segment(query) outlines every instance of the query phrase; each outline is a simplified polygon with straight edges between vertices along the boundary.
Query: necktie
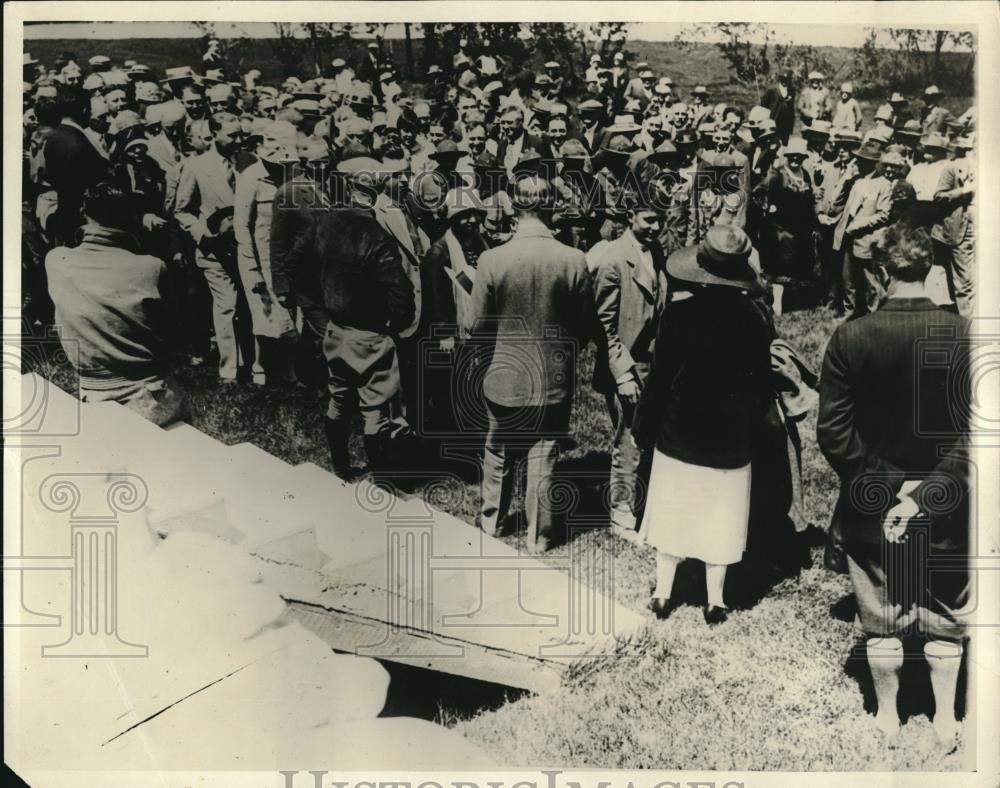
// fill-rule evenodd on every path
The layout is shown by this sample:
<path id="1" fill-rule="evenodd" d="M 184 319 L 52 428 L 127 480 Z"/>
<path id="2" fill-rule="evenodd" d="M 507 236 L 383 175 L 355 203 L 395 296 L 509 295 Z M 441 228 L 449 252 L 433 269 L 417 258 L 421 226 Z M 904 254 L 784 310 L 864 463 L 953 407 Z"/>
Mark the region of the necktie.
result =
<path id="1" fill-rule="evenodd" d="M 235 172 L 232 163 L 229 159 L 224 159 L 224 165 L 227 182 L 231 191 L 235 191 Z"/>

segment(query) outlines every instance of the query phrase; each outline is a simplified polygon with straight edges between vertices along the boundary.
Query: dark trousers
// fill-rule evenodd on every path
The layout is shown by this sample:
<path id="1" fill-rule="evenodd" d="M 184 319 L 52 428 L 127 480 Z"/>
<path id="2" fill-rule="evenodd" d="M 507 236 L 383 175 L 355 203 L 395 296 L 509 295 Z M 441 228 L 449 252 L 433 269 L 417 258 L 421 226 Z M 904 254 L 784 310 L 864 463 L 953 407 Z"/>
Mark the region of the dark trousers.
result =
<path id="1" fill-rule="evenodd" d="M 568 400 L 560 403 L 540 406 L 508 407 L 487 400 L 488 428 L 484 450 L 480 525 L 487 534 L 495 535 L 499 525 L 508 514 L 513 488 L 515 463 L 527 455 L 527 478 L 525 492 L 525 510 L 527 525 L 527 547 L 530 552 L 544 551 L 554 542 L 566 513 L 553 504 L 567 497 L 559 492 L 554 473 L 559 439 L 568 433 L 572 401 Z"/>

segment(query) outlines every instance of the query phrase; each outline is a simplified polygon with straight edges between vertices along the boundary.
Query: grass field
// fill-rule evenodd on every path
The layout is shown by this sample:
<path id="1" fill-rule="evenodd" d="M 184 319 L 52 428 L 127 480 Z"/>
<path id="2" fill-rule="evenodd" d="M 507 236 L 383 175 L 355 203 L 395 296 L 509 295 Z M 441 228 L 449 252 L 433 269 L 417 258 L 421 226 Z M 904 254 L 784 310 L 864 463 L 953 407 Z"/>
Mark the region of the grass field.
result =
<path id="1" fill-rule="evenodd" d="M 653 622 L 614 658 L 580 663 L 553 694 L 525 698 L 471 717 L 443 708 L 440 717 L 507 765 L 618 768 L 865 771 L 962 769 L 971 753 L 968 747 L 947 755 L 936 749 L 928 715 L 934 713 L 918 663 L 909 666 L 910 691 L 901 711 L 911 716 L 895 747 L 890 748 L 870 724 L 864 707 L 871 702 L 864 673 L 850 657 L 855 639 L 852 624 L 833 614 L 850 590 L 846 578 L 823 570 L 821 545 L 812 544 L 813 566 L 778 583 L 759 603 L 735 611 L 725 625 L 709 630 L 695 605 L 683 606 L 667 622 Z M 321 398 L 313 392 L 268 390 L 245 384 L 220 389 L 212 369 L 182 367 L 177 375 L 190 396 L 192 425 L 228 444 L 249 441 L 292 464 L 311 462 L 330 467 L 323 432 Z M 658 74 L 671 74 L 684 96 L 696 84 L 706 84 L 716 100 L 753 105 L 755 93 L 731 81 L 725 63 L 711 45 L 684 51 L 673 44 L 629 42 L 635 60 L 647 60 Z M 612 431 L 603 400 L 588 386 L 594 358 L 592 348 L 581 361 L 579 394 L 574 407 L 574 441 L 561 457 L 561 467 L 604 473 Z M 34 56 L 49 63 L 59 51 L 71 50 L 84 60 L 100 51 L 118 60 L 135 56 L 155 69 L 200 61 L 196 40 L 38 40 L 25 43 Z M 837 481 L 815 445 L 815 413 L 803 422 L 805 508 L 810 522 L 825 530 L 835 495 Z M 816 371 L 836 320 L 824 309 L 789 313 L 778 318 L 778 329 Z M 617 599 L 640 612 L 648 600 L 654 565 L 652 549 L 623 542 L 616 560 Z M 252 41 L 245 55 L 247 65 L 261 68 L 266 82 L 281 76 L 265 41 Z M 478 504 L 478 487 L 470 481 L 448 503 L 448 510 L 471 524 Z M 692 566 L 680 573 L 682 594 L 696 600 L 699 576 Z M 70 369 L 51 366 L 40 371 L 66 389 L 75 390 Z M 948 107 L 957 113 L 968 107 L 969 99 L 949 98 Z M 361 438 L 356 435 L 352 448 L 361 464 Z M 864 101 L 865 117 L 871 119 L 876 103 Z M 850 50 L 829 55 L 845 63 Z M 595 532 L 579 539 L 600 538 Z"/>
<path id="2" fill-rule="evenodd" d="M 620 655 L 580 663 L 555 693 L 523 699 L 469 718 L 443 707 L 438 719 L 462 732 L 506 765 L 620 768 L 788 770 L 953 770 L 963 768 L 964 749 L 948 755 L 937 750 L 928 717 L 933 713 L 925 674 L 914 661 L 900 713 L 912 715 L 892 749 L 869 724 L 870 691 L 859 661 L 849 659 L 855 639 L 852 624 L 831 614 L 850 591 L 847 579 L 822 568 L 822 548 L 813 541 L 813 567 L 780 582 L 760 602 L 733 612 L 726 624 L 709 630 L 696 603 L 682 607 L 666 622 L 654 622 L 633 641 L 622 644 Z M 291 463 L 311 462 L 330 467 L 322 427 L 322 400 L 314 393 L 271 390 L 244 384 L 222 389 L 215 384 L 214 370 L 181 368 L 178 377 L 190 396 L 193 426 L 228 444 L 249 441 Z M 593 348 L 582 359 L 571 446 L 561 455 L 560 468 L 587 468 L 602 475 L 607 467 L 611 428 L 603 400 L 589 387 Z M 836 480 L 815 445 L 815 413 L 800 426 L 804 444 L 804 502 L 809 521 L 825 530 L 836 491 Z M 652 549 L 623 542 L 615 563 L 617 599 L 624 605 L 643 612 L 655 569 Z M 779 316 L 778 329 L 816 370 L 836 319 L 823 308 Z M 453 514 L 471 523 L 478 504 L 478 486 L 470 481 L 446 505 Z M 676 595 L 697 601 L 701 580 L 696 566 L 683 566 Z M 62 366 L 41 371 L 68 390 L 76 388 L 71 371 Z M 352 445 L 357 465 L 364 464 L 358 435 Z M 597 531 L 577 538 L 599 539 Z M 551 555 L 564 555 L 565 545 Z"/>

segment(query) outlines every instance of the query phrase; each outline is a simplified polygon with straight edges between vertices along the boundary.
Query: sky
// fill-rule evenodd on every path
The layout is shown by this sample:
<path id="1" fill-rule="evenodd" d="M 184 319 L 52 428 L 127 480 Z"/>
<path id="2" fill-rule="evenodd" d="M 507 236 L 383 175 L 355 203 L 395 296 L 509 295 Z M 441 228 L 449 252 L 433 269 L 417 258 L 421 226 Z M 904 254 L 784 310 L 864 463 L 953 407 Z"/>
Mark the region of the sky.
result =
<path id="1" fill-rule="evenodd" d="M 25 40 L 48 38 L 128 38 L 199 37 L 203 32 L 192 22 L 122 22 L 110 23 L 60 22 L 25 26 Z M 792 43 L 821 46 L 825 45 L 853 47 L 860 46 L 869 29 L 860 25 L 828 25 L 772 24 L 780 40 Z M 672 40 L 686 25 L 682 23 L 659 23 L 644 22 L 630 24 L 629 38 L 634 40 L 661 41 Z M 243 34 L 256 38 L 273 37 L 274 29 L 270 23 L 215 23 L 216 33 L 224 37 L 233 37 Z M 388 38 L 399 38 L 403 36 L 403 24 L 390 24 L 386 32 Z M 419 38 L 419 27 L 415 26 L 412 33 Z M 705 40 L 713 40 L 710 31 Z"/>

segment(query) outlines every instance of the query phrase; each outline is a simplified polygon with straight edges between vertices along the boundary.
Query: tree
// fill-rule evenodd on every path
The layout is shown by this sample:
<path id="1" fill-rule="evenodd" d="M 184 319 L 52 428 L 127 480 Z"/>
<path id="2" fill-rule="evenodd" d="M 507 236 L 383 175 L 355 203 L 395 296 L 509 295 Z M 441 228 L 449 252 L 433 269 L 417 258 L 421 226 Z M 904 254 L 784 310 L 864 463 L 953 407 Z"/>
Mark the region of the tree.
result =
<path id="1" fill-rule="evenodd" d="M 779 36 L 773 28 L 763 23 L 723 22 L 714 24 L 702 23 L 686 26 L 674 39 L 679 46 L 689 48 L 696 44 L 711 43 L 725 59 L 736 82 L 749 87 L 756 87 L 759 95 L 773 75 L 785 71 L 791 72 L 795 83 L 800 86 L 812 70 L 822 71 L 828 78 L 836 79 L 841 69 L 835 68 L 827 55 L 814 47 L 780 41 Z"/>
<path id="2" fill-rule="evenodd" d="M 976 49 L 976 37 L 969 31 L 935 30 L 908 28 L 869 28 L 866 40 L 855 56 L 854 67 L 858 80 L 886 91 L 918 92 L 930 84 L 940 84 L 952 95 L 970 95 L 974 89 L 973 83 Z M 885 46 L 880 45 L 880 40 L 885 41 Z"/>
<path id="3" fill-rule="evenodd" d="M 210 50 L 213 55 L 212 64 L 208 65 L 203 62 L 209 68 L 221 68 L 228 79 L 234 77 L 243 71 L 248 38 L 245 32 L 240 31 L 238 36 L 231 38 L 222 37 L 217 34 L 214 24 L 209 22 L 193 22 L 202 31 L 201 44 L 202 53 L 207 54 Z"/>

